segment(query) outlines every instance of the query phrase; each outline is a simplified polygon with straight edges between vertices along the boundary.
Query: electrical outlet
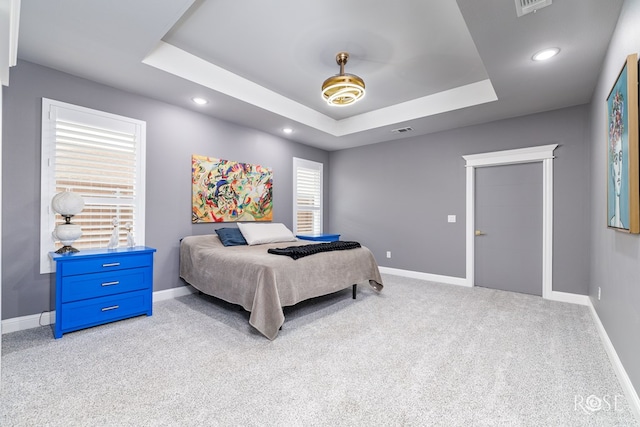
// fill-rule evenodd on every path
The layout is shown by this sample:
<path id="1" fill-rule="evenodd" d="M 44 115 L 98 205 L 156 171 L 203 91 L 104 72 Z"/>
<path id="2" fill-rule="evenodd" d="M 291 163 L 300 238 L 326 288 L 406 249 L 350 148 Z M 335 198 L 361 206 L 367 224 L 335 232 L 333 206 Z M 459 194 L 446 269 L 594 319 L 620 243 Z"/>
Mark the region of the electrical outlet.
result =
<path id="1" fill-rule="evenodd" d="M 456 215 L 448 215 L 448 219 L 447 217 L 449 223 L 456 223 Z"/>
<path id="2" fill-rule="evenodd" d="M 598 287 L 598 300 L 601 300 L 601 287 Z"/>
<path id="3" fill-rule="evenodd" d="M 387 251 L 386 254 L 386 258 L 391 258 L 391 251 Z"/>

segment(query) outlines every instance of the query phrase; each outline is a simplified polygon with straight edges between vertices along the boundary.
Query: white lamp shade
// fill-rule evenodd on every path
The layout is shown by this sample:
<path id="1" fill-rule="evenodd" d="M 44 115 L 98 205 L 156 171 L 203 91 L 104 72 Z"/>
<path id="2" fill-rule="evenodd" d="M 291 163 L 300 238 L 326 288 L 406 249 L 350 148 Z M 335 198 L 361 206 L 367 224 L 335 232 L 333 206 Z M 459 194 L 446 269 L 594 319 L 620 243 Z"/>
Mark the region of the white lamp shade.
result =
<path id="1" fill-rule="evenodd" d="M 52 207 L 54 211 L 64 216 L 68 216 L 75 215 L 79 213 L 83 210 L 84 206 L 84 202 L 81 196 L 76 193 L 69 191 L 65 191 L 56 194 L 52 200 Z"/>
<path id="2" fill-rule="evenodd" d="M 82 231 L 80 226 L 75 224 L 60 224 L 55 227 L 53 233 L 53 237 L 61 242 L 65 246 L 71 246 L 72 243 L 80 237 L 82 236 Z"/>

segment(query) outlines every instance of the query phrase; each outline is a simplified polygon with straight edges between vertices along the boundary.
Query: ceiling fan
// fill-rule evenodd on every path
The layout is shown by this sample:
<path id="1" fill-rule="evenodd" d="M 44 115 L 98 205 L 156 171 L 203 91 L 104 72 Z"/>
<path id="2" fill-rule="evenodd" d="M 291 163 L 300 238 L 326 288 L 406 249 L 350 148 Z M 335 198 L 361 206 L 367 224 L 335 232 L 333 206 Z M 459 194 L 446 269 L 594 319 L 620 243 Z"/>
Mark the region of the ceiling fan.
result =
<path id="1" fill-rule="evenodd" d="M 349 58 L 349 52 L 339 52 L 336 56 L 336 61 L 340 68 L 339 74 L 327 78 L 322 85 L 322 96 L 329 105 L 341 107 L 351 105 L 363 98 L 365 94 L 365 84 L 363 79 L 356 75 L 345 73 L 344 68 Z"/>

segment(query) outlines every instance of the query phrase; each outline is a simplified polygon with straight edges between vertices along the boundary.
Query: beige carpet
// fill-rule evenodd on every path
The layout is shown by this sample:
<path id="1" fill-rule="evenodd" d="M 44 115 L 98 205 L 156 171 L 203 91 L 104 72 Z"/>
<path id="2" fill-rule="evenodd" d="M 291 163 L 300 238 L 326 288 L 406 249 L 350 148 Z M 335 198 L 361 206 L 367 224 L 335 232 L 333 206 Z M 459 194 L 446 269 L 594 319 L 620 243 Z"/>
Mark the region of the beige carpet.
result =
<path id="1" fill-rule="evenodd" d="M 344 426 L 629 426 L 636 425 L 604 350 L 587 307 L 547 301 L 538 297 L 480 288 L 467 288 L 384 275 L 385 289 L 378 296 L 367 286 L 359 286 L 358 300 L 351 300 L 351 289 L 286 309 L 286 322 L 278 338 L 271 342 L 247 325 L 248 314 L 234 306 L 208 297 L 193 295 L 155 304 L 153 317 L 140 317 L 69 334 L 55 341 L 48 326 L 3 336 L 1 408 L 0 426 L 223 426 L 235 425 Z"/>

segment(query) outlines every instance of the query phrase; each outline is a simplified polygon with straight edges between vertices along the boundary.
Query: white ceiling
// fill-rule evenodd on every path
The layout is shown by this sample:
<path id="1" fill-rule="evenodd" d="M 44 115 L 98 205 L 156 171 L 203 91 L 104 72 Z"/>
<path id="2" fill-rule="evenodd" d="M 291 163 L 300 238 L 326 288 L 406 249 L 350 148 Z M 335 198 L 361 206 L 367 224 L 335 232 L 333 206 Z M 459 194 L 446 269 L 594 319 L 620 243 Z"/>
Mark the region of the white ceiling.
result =
<path id="1" fill-rule="evenodd" d="M 408 137 L 589 102 L 623 1 L 619 0 L 555 0 L 552 5 L 518 19 L 514 0 L 474 0 L 373 2 L 366 0 L 324 0 L 320 2 L 302 2 L 294 0 L 93 0 L 30 0 L 22 2 L 18 51 L 18 58 L 147 96 L 327 150 L 335 150 Z M 341 108 L 329 107 L 320 97 L 321 82 L 340 71 L 334 56 L 342 50 L 351 53 L 345 72 L 360 75 L 368 86 L 365 98 L 355 105 Z M 531 56 L 543 47 L 561 47 L 559 56 L 541 64 L 531 60 Z M 202 108 L 191 103 L 192 96 L 202 96 L 211 102 Z M 414 131 L 397 135 L 390 130 L 409 125 Z M 284 126 L 295 129 L 289 137 L 282 134 Z"/>

